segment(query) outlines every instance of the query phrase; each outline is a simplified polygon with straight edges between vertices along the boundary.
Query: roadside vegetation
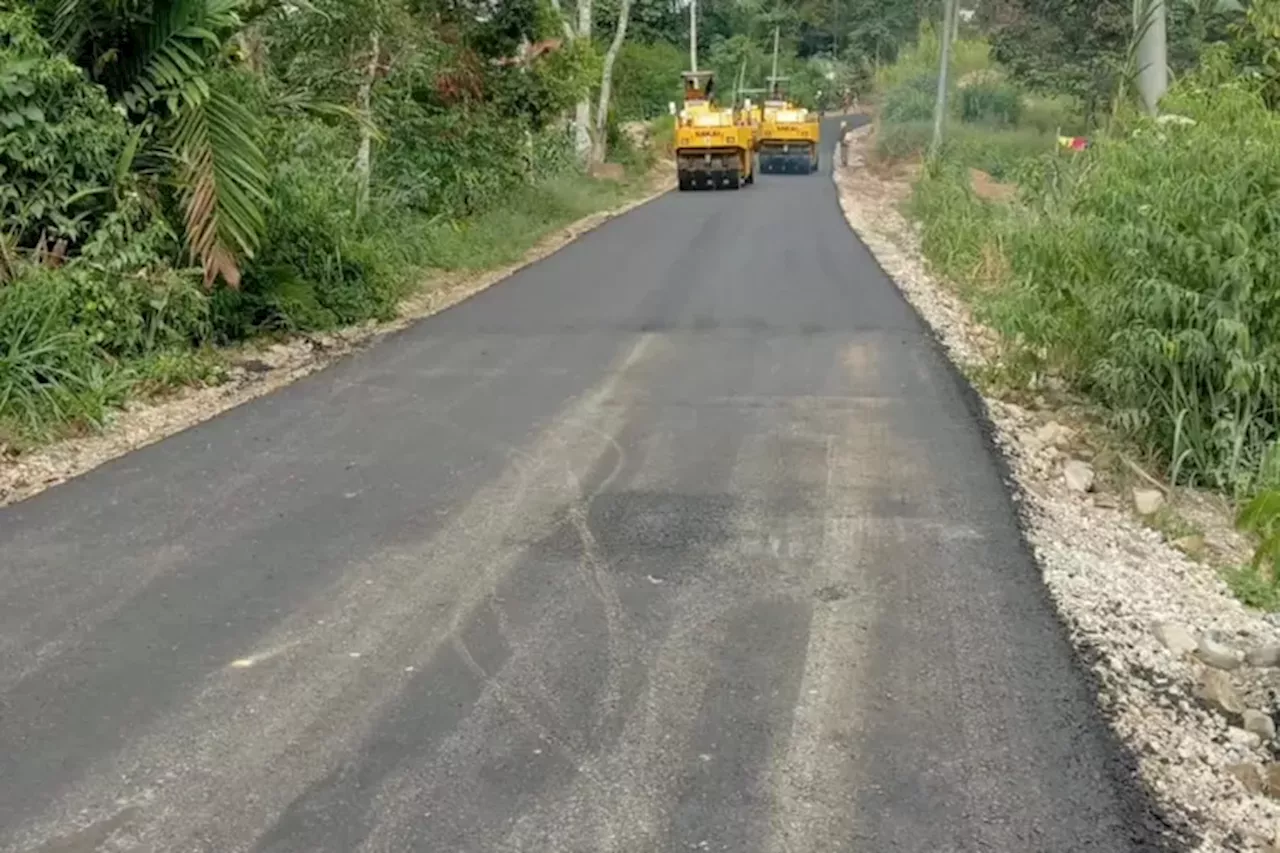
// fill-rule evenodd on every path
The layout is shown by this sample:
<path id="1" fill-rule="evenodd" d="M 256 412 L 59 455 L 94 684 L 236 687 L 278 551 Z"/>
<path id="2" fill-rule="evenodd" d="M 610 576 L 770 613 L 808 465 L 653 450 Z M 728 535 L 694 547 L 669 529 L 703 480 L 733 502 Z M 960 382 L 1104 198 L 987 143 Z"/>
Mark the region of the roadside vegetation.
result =
<path id="1" fill-rule="evenodd" d="M 679 101 L 688 52 L 687 7 L 665 0 L 504 0 L 495 4 L 424 0 L 0 0 L 0 458 L 73 433 L 102 428 L 126 399 L 222 381 L 229 345 L 391 318 L 403 299 L 444 271 L 481 269 L 514 261 L 553 228 L 620 202 L 650 186 L 649 173 L 671 143 L 670 103 Z M 768 38 L 776 24 L 784 30 L 782 65 L 798 98 L 815 107 L 866 78 L 866 67 L 845 61 L 838 16 L 872 0 L 841 0 L 847 11 L 816 0 L 788 0 L 769 9 L 709 1 L 700 16 L 700 56 L 719 73 L 719 94 L 729 97 L 745 60 L 748 85 L 763 86 Z"/>
<path id="2" fill-rule="evenodd" d="M 1170 3 L 1170 56 L 1174 80 L 1156 119 L 1137 108 L 1133 87 L 1135 50 L 1130 3 L 1105 2 L 1096 17 L 1073 13 L 1074 3 L 1005 3 L 998 21 L 974 20 L 954 44 L 946 141 L 937 159 L 928 159 L 940 43 L 932 28 L 922 27 L 916 45 L 876 77 L 879 106 L 876 151 L 882 162 L 920 164 L 909 211 L 919 224 L 928 262 L 958 286 L 983 321 L 1001 334 L 1003 382 L 1027 389 L 1051 373 L 1098 405 L 1110 427 L 1157 467 L 1170 485 L 1214 489 L 1246 509 L 1239 522 L 1267 542 L 1254 566 L 1233 576 L 1236 589 L 1256 603 L 1278 599 L 1256 593 L 1280 581 L 1274 538 L 1280 521 L 1280 279 L 1280 96 L 1280 1 L 1257 0 L 1249 5 Z M 1059 138 L 1081 134 L 1089 141 L 1082 151 L 1059 144 Z"/>

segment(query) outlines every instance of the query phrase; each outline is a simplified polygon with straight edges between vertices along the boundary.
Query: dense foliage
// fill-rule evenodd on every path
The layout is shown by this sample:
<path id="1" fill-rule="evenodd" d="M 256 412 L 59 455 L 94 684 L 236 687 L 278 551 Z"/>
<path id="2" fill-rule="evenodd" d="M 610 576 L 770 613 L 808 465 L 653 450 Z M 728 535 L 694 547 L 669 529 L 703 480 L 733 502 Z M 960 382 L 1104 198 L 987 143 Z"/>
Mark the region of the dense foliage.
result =
<path id="1" fill-rule="evenodd" d="M 633 172 L 646 170 L 651 154 L 637 149 L 624 123 L 661 118 L 681 94 L 679 75 L 688 65 L 687 6 L 665 0 L 307 0 L 0 0 L 0 447 L 47 437 L 69 426 L 98 424 L 128 393 L 217 377 L 219 360 L 210 348 L 264 334 L 313 331 L 390 315 L 428 267 L 472 268 L 511 259 L 542 231 L 620 196 L 629 186 L 586 178 L 583 161 L 610 156 Z M 885 57 L 894 55 L 916 7 L 887 0 L 785 0 L 775 3 L 704 0 L 699 30 L 701 63 L 720 72 L 720 94 L 729 98 L 745 57 L 747 87 L 763 86 L 773 27 L 782 31 L 781 67 L 796 97 L 811 105 L 854 83 L 852 45 L 865 42 Z M 885 27 L 857 41 L 846 30 L 865 26 L 860 13 L 886 10 Z"/>
<path id="2" fill-rule="evenodd" d="M 598 64 L 591 44 L 569 44 L 520 62 L 520 47 L 558 35 L 561 15 L 547 3 L 513 2 L 483 22 L 468 8 L 403 0 L 318 0 L 303 7 L 247 0 L 0 0 L 0 442 L 38 438 L 66 424 L 96 424 L 131 390 L 209 378 L 218 371 L 203 347 L 274 330 L 310 330 L 389 315 L 425 267 L 492 261 L 504 254 L 484 245 L 458 250 L 459 233 L 485 234 L 499 207 L 512 242 L 533 239 L 553 216 L 578 216 L 625 189 L 584 182 L 571 147 L 564 114 L 587 91 Z"/>
<path id="3" fill-rule="evenodd" d="M 984 317 L 1003 332 L 1011 347 L 1006 366 L 1025 379 L 1053 369 L 1106 408 L 1113 422 L 1167 464 L 1170 478 L 1243 495 L 1280 484 L 1280 331 L 1276 269 L 1280 269 L 1280 124 L 1275 93 L 1280 82 L 1278 3 L 1260 0 L 1245 10 L 1179 8 L 1181 15 L 1201 15 L 1193 67 L 1186 67 L 1162 105 L 1171 117 L 1158 120 L 1137 113 L 1117 80 L 1080 87 L 1086 68 L 1119 68 L 1131 53 L 1132 19 L 1104 39 L 1106 17 L 1072 16 L 1070 3 L 1017 3 L 1016 13 L 1058 23 L 1038 35 L 1044 43 L 1012 56 L 1006 39 L 1027 21 L 1015 17 L 990 23 L 1004 66 L 956 68 L 944 157 L 927 170 L 913 201 L 930 261 L 966 287 Z M 936 56 L 935 40 L 926 27 L 917 46 L 885 75 L 878 149 L 884 157 L 909 157 L 925 148 L 931 131 L 929 84 L 937 79 L 922 55 Z M 1052 142 L 1056 133 L 1079 129 L 1092 97 L 1094 111 L 1111 117 L 1084 152 L 1064 152 Z M 1017 201 L 991 201 L 975 194 L 970 167 L 1020 187 Z M 1073 27 L 1075 47 L 1096 50 L 1094 60 L 1053 46 Z M 964 39 L 956 45 L 961 62 L 978 56 L 978 49 Z M 1054 58 L 1055 76 L 1043 74 Z M 1062 108 L 1074 104 L 1074 121 Z"/>

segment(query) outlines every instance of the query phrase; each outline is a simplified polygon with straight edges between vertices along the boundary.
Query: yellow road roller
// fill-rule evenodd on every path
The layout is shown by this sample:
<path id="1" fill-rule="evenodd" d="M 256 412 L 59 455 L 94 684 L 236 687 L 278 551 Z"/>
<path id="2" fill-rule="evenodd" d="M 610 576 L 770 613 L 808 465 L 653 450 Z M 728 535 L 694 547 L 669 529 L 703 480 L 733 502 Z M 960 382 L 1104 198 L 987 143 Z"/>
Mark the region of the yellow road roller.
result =
<path id="1" fill-rule="evenodd" d="M 711 71 L 691 71 L 682 73 L 684 84 L 684 99 L 682 108 L 677 116 L 675 139 L 678 184 L 680 190 L 728 188 L 735 189 L 754 182 L 753 150 L 756 141 L 754 128 L 749 117 L 731 107 L 723 108 L 715 105 L 711 98 L 715 78 Z"/>
<path id="2" fill-rule="evenodd" d="M 778 52 L 778 29 L 774 31 L 773 73 L 768 79 L 768 96 L 764 103 L 757 148 L 761 173 L 795 173 L 808 174 L 817 171 L 819 162 L 820 119 L 806 109 L 790 102 L 785 96 L 785 78 L 777 74 Z"/>

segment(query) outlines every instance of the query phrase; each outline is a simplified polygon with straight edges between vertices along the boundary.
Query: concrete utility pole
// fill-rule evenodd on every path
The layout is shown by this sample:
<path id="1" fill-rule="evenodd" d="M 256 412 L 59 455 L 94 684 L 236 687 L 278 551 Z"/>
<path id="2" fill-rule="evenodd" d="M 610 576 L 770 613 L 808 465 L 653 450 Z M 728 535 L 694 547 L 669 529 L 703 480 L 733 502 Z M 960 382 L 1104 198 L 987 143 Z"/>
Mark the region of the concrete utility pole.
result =
<path id="1" fill-rule="evenodd" d="M 697 0 L 690 0 L 690 71 L 694 72 L 698 72 L 697 61 Z"/>
<path id="2" fill-rule="evenodd" d="M 1167 45 L 1167 10 L 1165 0 L 1134 0 L 1134 23 L 1139 39 L 1137 49 L 1138 75 L 1138 88 L 1145 107 L 1149 114 L 1156 115 L 1159 99 L 1166 93 L 1168 86 Z"/>
<path id="3" fill-rule="evenodd" d="M 778 64 L 779 46 L 780 28 L 775 26 L 771 73 L 770 81 L 778 79 Z"/>
<path id="4" fill-rule="evenodd" d="M 937 158 L 941 148 L 947 107 L 947 90 L 951 45 L 950 34 L 953 28 L 956 14 L 956 0 L 944 0 L 944 18 L 940 41 L 940 62 L 935 106 L 933 135 L 929 151 L 930 159 Z"/>
<path id="5" fill-rule="evenodd" d="M 833 0 L 832 4 L 833 12 L 832 44 L 833 54 L 832 56 L 833 62 L 838 60 L 839 54 L 839 4 L 840 0 Z"/>

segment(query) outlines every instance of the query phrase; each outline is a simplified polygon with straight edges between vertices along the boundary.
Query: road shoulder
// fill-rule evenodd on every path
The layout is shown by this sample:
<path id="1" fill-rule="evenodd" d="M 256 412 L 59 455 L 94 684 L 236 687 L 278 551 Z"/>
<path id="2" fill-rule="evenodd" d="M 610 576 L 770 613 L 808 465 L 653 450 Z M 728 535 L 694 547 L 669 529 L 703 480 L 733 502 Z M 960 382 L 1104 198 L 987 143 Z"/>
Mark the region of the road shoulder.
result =
<path id="1" fill-rule="evenodd" d="M 154 443 L 288 385 L 417 322 L 451 308 L 554 253 L 607 222 L 653 200 L 674 188 L 674 171 L 663 161 L 651 173 L 649 182 L 639 196 L 613 208 L 599 211 L 550 231 L 514 263 L 478 273 L 443 273 L 429 277 L 400 306 L 396 319 L 384 322 L 373 321 L 327 333 L 294 336 L 264 347 L 258 341 L 223 351 L 230 365 L 225 383 L 188 389 L 163 399 L 132 399 L 101 432 L 61 440 L 12 459 L 0 454 L 0 508 L 21 502 L 63 482 L 86 473 L 107 462 Z"/>
<path id="2" fill-rule="evenodd" d="M 1197 850 L 1280 850 L 1280 771 L 1274 754 L 1275 663 L 1280 661 L 1277 627 L 1236 601 L 1213 568 L 1189 558 L 1156 527 L 1137 518 L 1128 495 L 1119 499 L 1094 483 L 1094 449 L 1075 415 L 1039 398 L 1022 404 L 980 395 L 997 444 L 1008 463 L 1025 530 L 1046 585 L 1082 662 L 1091 670 L 1100 705 L 1112 729 L 1135 758 L 1142 785 L 1182 836 L 1198 836 Z M 909 193 L 911 171 L 885 172 L 867 167 L 870 125 L 848 133 L 848 166 L 833 169 L 842 209 L 850 226 L 933 331 L 955 365 L 968 376 L 980 375 L 999 359 L 999 339 L 973 316 L 958 294 L 927 271 L 917 230 L 898 211 Z M 1278 650 L 1270 666 L 1256 666 L 1269 648 Z"/>

